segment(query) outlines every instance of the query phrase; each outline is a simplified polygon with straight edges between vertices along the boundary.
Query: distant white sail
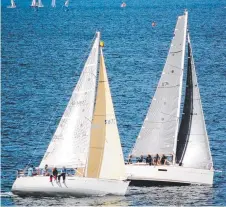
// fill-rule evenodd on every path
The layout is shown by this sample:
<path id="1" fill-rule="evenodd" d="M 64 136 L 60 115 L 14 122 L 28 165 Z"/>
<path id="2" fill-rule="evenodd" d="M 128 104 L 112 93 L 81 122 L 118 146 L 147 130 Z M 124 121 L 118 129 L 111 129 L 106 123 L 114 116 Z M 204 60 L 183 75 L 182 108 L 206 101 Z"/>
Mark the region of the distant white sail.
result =
<path id="1" fill-rule="evenodd" d="M 69 6 L 69 0 L 66 0 L 64 6 L 67 7 Z"/>
<path id="2" fill-rule="evenodd" d="M 144 122 L 137 139 L 134 147 L 132 151 L 132 156 L 137 156 L 160 153 L 161 154 L 176 154 L 176 142 L 178 130 L 180 107 L 181 102 L 182 84 L 184 66 L 185 46 L 186 41 L 187 19 L 187 11 L 184 16 L 179 16 L 177 22 L 175 30 L 174 35 L 168 55 L 164 68 L 151 104 Z"/>
<path id="3" fill-rule="evenodd" d="M 56 0 L 52 0 L 51 6 L 54 7 L 56 7 Z"/>
<path id="4" fill-rule="evenodd" d="M 188 34 L 189 59 L 191 63 L 192 81 L 192 102 L 193 104 L 191 116 L 191 120 L 189 132 L 186 145 L 185 152 L 183 157 L 182 164 L 185 167 L 197 168 L 206 169 L 211 169 L 213 165 L 212 158 L 210 150 L 208 137 L 205 123 L 201 100 L 198 84 L 195 67 L 191 44 L 190 39 Z"/>
<path id="5" fill-rule="evenodd" d="M 70 168 L 85 167 L 89 145 L 91 125 L 93 113 L 95 96 L 96 88 L 96 84 L 98 61 L 98 55 L 100 34 L 97 32 L 97 36 L 83 70 L 65 111 L 61 119 L 57 129 L 42 160 L 39 167 L 43 168 L 47 164 L 51 167 L 60 167 L 64 166 Z"/>
<path id="6" fill-rule="evenodd" d="M 15 4 L 14 0 L 11 0 L 11 5 L 6 8 L 16 8 L 16 4 Z"/>
<path id="7" fill-rule="evenodd" d="M 43 5 L 41 0 L 38 0 L 38 7 L 44 7 L 44 5 Z"/>
<path id="8" fill-rule="evenodd" d="M 37 5 L 36 0 L 32 0 L 31 7 L 36 7 Z"/>
<path id="9" fill-rule="evenodd" d="M 87 177 L 97 178 L 112 179 L 117 179 L 121 180 L 126 179 L 124 161 L 117 124 L 111 94 L 107 74 L 104 61 L 103 53 L 101 48 L 100 53 L 100 66 L 99 79 L 97 93 L 96 98 L 96 102 L 93 119 L 91 133 L 89 152 L 88 160 L 87 173 Z"/>

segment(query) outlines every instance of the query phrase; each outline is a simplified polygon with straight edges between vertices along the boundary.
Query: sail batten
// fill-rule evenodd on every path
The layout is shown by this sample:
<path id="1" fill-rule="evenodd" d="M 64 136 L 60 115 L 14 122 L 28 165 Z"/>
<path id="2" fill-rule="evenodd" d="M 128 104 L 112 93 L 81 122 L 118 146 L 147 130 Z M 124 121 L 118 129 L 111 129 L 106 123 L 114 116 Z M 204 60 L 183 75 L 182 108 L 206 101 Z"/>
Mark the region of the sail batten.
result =
<path id="1" fill-rule="evenodd" d="M 155 93 L 150 106 L 142 127 L 134 147 L 132 151 L 132 156 L 138 156 L 152 154 L 175 154 L 176 148 L 175 149 L 178 129 L 181 97 L 182 85 L 184 63 L 185 47 L 186 40 L 187 18 L 187 12 L 184 16 L 179 16 L 177 22 L 170 48 L 164 68 Z"/>
<path id="2" fill-rule="evenodd" d="M 77 84 L 74 90 L 64 113 L 62 117 L 55 133 L 43 158 L 40 164 L 40 167 L 44 167 L 46 163 L 51 167 L 61 167 L 63 166 L 71 168 L 80 167 L 84 167 L 86 163 L 87 157 L 89 139 L 90 139 L 91 122 L 93 114 L 94 103 L 96 87 L 96 79 L 98 63 L 98 57 L 100 34 L 97 32 L 97 36 L 85 65 L 82 72 Z M 93 64 L 93 67 L 86 67 L 91 64 Z"/>

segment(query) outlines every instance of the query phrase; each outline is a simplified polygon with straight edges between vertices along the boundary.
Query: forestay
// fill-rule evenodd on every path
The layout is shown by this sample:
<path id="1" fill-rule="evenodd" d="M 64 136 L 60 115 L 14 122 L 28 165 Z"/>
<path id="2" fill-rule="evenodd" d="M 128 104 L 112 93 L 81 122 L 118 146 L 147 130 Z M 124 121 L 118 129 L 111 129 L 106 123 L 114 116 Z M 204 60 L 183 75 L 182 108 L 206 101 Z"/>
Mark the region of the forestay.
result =
<path id="1" fill-rule="evenodd" d="M 125 168 L 123 154 L 121 146 L 120 140 L 112 99 L 105 66 L 103 54 L 101 48 L 100 65 L 100 69 L 98 87 L 93 121 L 92 126 L 91 134 L 89 155 L 88 160 L 87 173 L 87 177 L 100 178 L 111 179 L 115 179 L 122 180 L 126 178 L 125 173 Z"/>
<path id="2" fill-rule="evenodd" d="M 183 157 L 182 164 L 184 167 L 188 167 L 206 169 L 211 169 L 213 165 L 212 160 L 212 158 L 209 146 L 209 142 L 205 123 L 203 112 L 198 84 L 197 79 L 192 51 L 189 35 L 188 36 L 188 45 L 190 53 L 191 68 L 192 72 L 192 76 L 193 88 L 192 86 L 193 96 L 192 98 L 193 102 L 193 108 L 191 121 L 190 130 L 185 150 L 185 153 Z"/>
<path id="3" fill-rule="evenodd" d="M 165 65 L 151 104 L 138 137 L 135 145 L 132 151 L 132 155 L 135 156 L 160 153 L 161 154 L 174 154 L 176 150 L 176 141 L 178 130 L 179 117 L 180 109 L 182 86 L 183 73 L 184 65 L 185 45 L 186 41 L 187 19 L 187 11 L 184 16 L 179 16 L 177 22 L 176 27 L 174 33 L 174 37 L 172 40 L 171 45 Z"/>
<path id="4" fill-rule="evenodd" d="M 95 93 L 96 91 L 96 82 L 98 62 L 98 58 L 99 44 L 100 34 L 97 32 L 97 36 L 93 45 L 93 46 L 78 82 L 73 92 L 62 118 L 46 152 L 43 158 L 39 167 L 44 167 L 46 163 L 51 167 L 60 167 L 64 166 L 69 168 L 72 167 L 84 167 L 86 162 L 87 156 L 88 147 L 90 136 L 91 125 L 93 113 Z"/>

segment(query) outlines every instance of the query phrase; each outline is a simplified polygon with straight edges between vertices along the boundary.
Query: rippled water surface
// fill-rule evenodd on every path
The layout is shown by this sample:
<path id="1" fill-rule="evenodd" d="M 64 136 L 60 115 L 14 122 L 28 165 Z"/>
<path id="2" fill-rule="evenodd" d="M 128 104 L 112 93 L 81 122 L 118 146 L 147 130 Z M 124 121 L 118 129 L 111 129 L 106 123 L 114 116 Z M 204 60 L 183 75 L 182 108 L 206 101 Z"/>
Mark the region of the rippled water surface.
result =
<path id="1" fill-rule="evenodd" d="M 49 1 L 43 0 L 45 7 L 36 11 L 29 7 L 30 1 L 17 1 L 18 8 L 14 9 L 7 9 L 8 1 L 2 0 L 2 69 L 1 76 L 2 96 L 1 104 L 2 130 L 1 134 L 2 154 L 1 195 L 2 205 L 21 205 L 26 206 L 37 205 L 125 205 L 226 205 L 226 132 L 226 7 L 226 0 L 220 0 L 180 0 L 128 0 L 126 9 L 120 8 L 121 0 L 100 0 L 72 1 L 67 12 L 61 6 L 64 2 L 59 0 L 55 9 L 51 8 Z M 104 50 L 109 79 L 124 153 L 126 157 L 134 143 L 146 113 L 165 62 L 176 21 L 177 16 L 183 14 L 184 8 L 188 8 L 189 14 L 189 25 L 205 117 L 215 169 L 220 169 L 224 173 L 216 173 L 213 187 L 196 186 L 176 187 L 129 187 L 128 194 L 124 197 L 107 196 L 103 197 L 79 198 L 36 198 L 32 197 L 24 198 L 13 196 L 10 192 L 12 184 L 15 179 L 15 170 L 24 167 L 31 158 L 34 165 L 38 165 L 47 147 L 79 76 L 87 53 L 96 30 L 100 30 L 105 44 Z M 157 22 L 157 26 L 153 28 L 150 23 Z"/>

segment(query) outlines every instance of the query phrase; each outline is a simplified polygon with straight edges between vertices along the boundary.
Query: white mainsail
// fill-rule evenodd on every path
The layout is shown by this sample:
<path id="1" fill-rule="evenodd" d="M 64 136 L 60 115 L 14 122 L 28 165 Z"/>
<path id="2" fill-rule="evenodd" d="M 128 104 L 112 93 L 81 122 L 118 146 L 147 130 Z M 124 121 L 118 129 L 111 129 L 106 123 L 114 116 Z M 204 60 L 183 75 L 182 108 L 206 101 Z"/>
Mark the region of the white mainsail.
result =
<path id="1" fill-rule="evenodd" d="M 134 147 L 132 151 L 132 156 L 137 156 L 160 153 L 161 154 L 175 154 L 176 150 L 176 142 L 178 130 L 180 108 L 182 88 L 182 84 L 184 65 L 185 47 L 186 41 L 187 19 L 187 11 L 183 16 L 179 16 L 177 22 L 176 27 L 174 33 L 174 37 L 172 40 L 171 45 L 165 65 L 151 104 L 136 142 Z"/>
<path id="2" fill-rule="evenodd" d="M 52 0 L 51 6 L 54 7 L 56 7 L 56 0 Z"/>
<path id="3" fill-rule="evenodd" d="M 203 169 L 211 169 L 213 165 L 212 158 L 210 150 L 208 137 L 204 118 L 199 89 L 198 84 L 195 67 L 190 40 L 189 33 L 188 36 L 188 45 L 190 52 L 189 56 L 191 62 L 192 82 L 192 93 L 193 109 L 191 119 L 190 129 L 189 134 L 187 140 L 187 144 L 185 149 L 185 153 L 182 162 L 183 166 L 186 167 L 196 168 Z"/>
<path id="4" fill-rule="evenodd" d="M 66 0 L 64 6 L 67 7 L 69 6 L 69 0 Z"/>
<path id="5" fill-rule="evenodd" d="M 101 48 L 99 81 L 98 86 L 94 116 L 92 124 L 90 143 L 87 171 L 87 177 L 122 180 L 126 178 L 125 171 L 124 160 L 120 140 L 112 99 L 106 71 L 102 49 Z"/>
<path id="6" fill-rule="evenodd" d="M 38 0 L 38 7 L 44 7 L 44 5 L 43 5 L 41 0 Z"/>
<path id="7" fill-rule="evenodd" d="M 98 61 L 98 56 L 100 35 L 98 31 L 98 33 L 94 43 L 81 75 L 75 88 L 65 111 L 61 119 L 57 129 L 42 160 L 39 167 L 43 168 L 47 164 L 51 167 L 60 167 L 64 166 L 70 168 L 81 167 L 85 167 L 89 145 L 91 125 L 93 113 L 94 103 L 96 88 L 96 84 Z"/>

